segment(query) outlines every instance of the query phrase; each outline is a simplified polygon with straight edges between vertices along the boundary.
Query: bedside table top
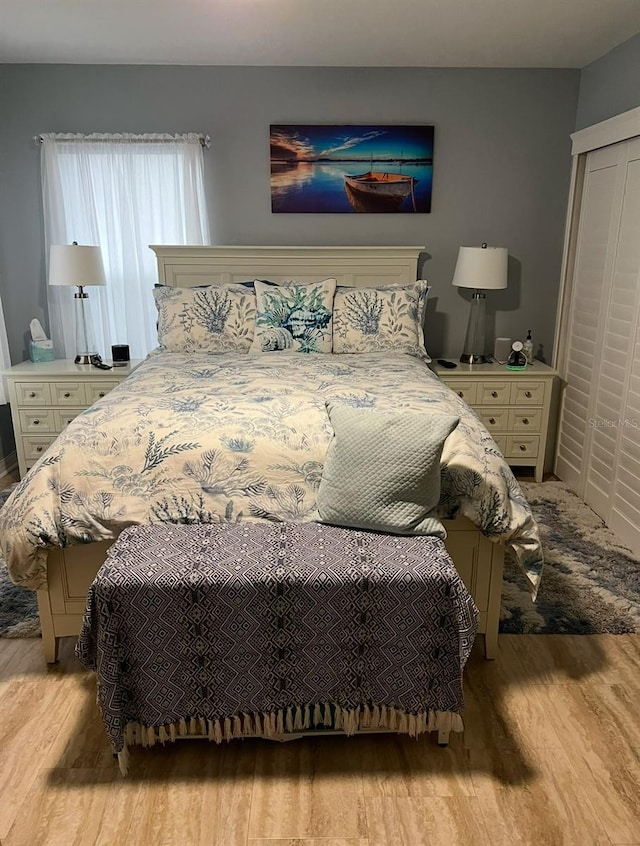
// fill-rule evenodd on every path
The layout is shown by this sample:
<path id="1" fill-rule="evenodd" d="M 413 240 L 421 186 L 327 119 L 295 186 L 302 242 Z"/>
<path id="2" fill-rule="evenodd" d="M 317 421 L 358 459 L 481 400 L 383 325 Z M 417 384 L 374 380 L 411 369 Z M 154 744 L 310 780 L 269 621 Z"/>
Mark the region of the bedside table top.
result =
<path id="1" fill-rule="evenodd" d="M 128 365 L 115 367 L 109 370 L 103 370 L 90 365 L 76 365 L 72 359 L 60 359 L 48 362 L 39 362 L 25 361 L 3 371 L 4 376 L 26 376 L 43 378 L 50 377 L 85 377 L 93 379 L 118 377 L 123 378 L 128 375 L 141 363 L 142 359 L 133 359 Z"/>
<path id="2" fill-rule="evenodd" d="M 537 360 L 523 370 L 508 370 L 504 364 L 493 363 L 481 364 L 470 364 L 457 362 L 457 368 L 445 368 L 434 359 L 429 366 L 439 377 L 460 377 L 469 378 L 474 376 L 481 377 L 499 377 L 528 378 L 539 376 L 554 376 L 559 375 L 555 369 Z"/>

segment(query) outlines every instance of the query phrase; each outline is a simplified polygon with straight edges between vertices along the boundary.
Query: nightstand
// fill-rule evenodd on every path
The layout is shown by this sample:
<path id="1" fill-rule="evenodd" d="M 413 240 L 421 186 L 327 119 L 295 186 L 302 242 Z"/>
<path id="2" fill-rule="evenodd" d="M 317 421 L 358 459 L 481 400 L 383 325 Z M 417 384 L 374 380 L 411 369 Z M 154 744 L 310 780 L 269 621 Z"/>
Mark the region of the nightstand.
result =
<path id="1" fill-rule="evenodd" d="M 459 364 L 455 369 L 447 369 L 433 361 L 430 366 L 443 382 L 453 390 L 473 408 L 493 437 L 508 463 L 512 467 L 534 467 L 536 482 L 542 481 L 554 379 L 559 374 L 554 369 L 538 361 L 520 371 L 512 371 L 499 364 Z"/>
<path id="2" fill-rule="evenodd" d="M 72 419 L 122 382 L 141 361 L 136 359 L 124 367 L 118 367 L 103 371 L 91 366 L 74 364 L 69 358 L 50 362 L 35 363 L 30 361 L 21 363 L 3 372 L 8 387 L 20 476 L 24 476 Z"/>

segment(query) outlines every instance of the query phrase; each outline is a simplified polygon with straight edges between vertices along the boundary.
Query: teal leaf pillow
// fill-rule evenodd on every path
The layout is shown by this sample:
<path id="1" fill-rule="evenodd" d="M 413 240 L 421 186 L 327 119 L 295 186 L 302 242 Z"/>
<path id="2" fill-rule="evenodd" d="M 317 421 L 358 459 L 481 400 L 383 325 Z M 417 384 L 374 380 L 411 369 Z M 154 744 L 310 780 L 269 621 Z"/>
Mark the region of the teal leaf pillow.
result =
<path id="1" fill-rule="evenodd" d="M 393 534 L 446 536 L 446 530 L 434 514 L 440 497 L 440 459 L 445 439 L 459 423 L 459 418 L 452 415 L 407 411 L 385 413 L 327 401 L 326 406 L 334 432 L 327 453 L 317 498 L 319 522 Z"/>
<path id="2" fill-rule="evenodd" d="M 259 280 L 255 281 L 257 311 L 255 336 L 251 350 L 257 352 L 277 352 L 331 353 L 333 337 L 332 312 L 337 279 L 331 278 L 318 283 L 286 283 L 282 285 L 272 285 Z"/>
<path id="3" fill-rule="evenodd" d="M 160 348 L 171 352 L 200 353 L 248 352 L 254 337 L 256 312 L 256 297 L 254 291 L 241 284 L 229 284 L 186 288 L 163 286 L 154 288 L 153 294 L 158 314 L 158 343 Z"/>
<path id="4" fill-rule="evenodd" d="M 334 299 L 334 353 L 401 352 L 418 356 L 430 360 L 425 348 L 423 322 L 427 297 L 430 287 L 424 279 L 403 285 L 385 285 L 374 287 L 338 287 Z"/>

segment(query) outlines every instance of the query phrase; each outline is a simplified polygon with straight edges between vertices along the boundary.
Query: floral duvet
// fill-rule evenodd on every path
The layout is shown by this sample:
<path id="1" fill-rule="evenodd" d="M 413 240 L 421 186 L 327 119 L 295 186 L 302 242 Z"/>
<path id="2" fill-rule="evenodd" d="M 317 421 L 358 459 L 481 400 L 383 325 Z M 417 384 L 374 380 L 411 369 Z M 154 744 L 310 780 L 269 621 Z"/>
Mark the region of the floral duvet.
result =
<path id="1" fill-rule="evenodd" d="M 0 540 L 13 581 L 33 590 L 45 586 L 47 548 L 114 539 L 126 526 L 153 523 L 204 523 L 249 520 L 308 522 L 315 518 L 316 495 L 332 430 L 324 402 L 329 399 L 382 410 L 424 409 L 459 415 L 460 423 L 444 444 L 440 517 L 466 516 L 490 538 L 509 543 L 535 591 L 543 568 L 538 530 L 520 487 L 488 432 L 472 410 L 431 372 L 423 361 L 410 355 L 377 353 L 352 355 L 250 354 L 191 355 L 157 352 L 152 353 L 120 386 L 75 418 L 19 484 L 0 513 Z"/>

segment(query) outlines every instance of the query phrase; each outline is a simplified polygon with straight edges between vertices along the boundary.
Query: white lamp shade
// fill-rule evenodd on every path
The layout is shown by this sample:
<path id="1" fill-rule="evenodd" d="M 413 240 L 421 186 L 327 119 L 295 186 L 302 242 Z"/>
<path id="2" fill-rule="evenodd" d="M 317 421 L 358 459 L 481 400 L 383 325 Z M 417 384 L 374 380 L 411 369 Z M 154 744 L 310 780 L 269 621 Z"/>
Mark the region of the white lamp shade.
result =
<path id="1" fill-rule="evenodd" d="M 507 283 L 508 249 L 503 247 L 469 247 L 460 247 L 452 284 L 459 287 L 479 289 L 506 289 Z"/>
<path id="2" fill-rule="evenodd" d="M 63 285 L 88 286 L 105 285 L 106 283 L 100 247 L 94 246 L 66 245 L 52 245 L 50 250 L 49 285 Z"/>

